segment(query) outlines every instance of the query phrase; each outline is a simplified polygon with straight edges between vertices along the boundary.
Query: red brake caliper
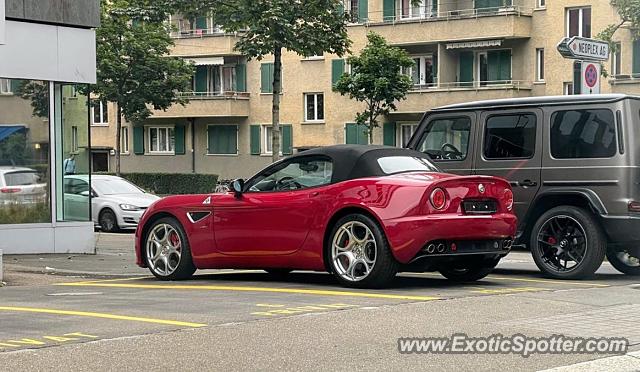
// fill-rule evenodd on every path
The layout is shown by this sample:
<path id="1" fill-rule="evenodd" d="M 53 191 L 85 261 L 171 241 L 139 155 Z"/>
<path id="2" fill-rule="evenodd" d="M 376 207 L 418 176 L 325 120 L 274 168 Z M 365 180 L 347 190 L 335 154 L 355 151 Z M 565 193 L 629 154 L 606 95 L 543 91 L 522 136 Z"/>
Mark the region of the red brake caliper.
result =
<path id="1" fill-rule="evenodd" d="M 180 240 L 177 234 L 178 233 L 172 232 L 170 236 L 169 235 L 169 239 L 172 245 L 178 250 L 180 249 L 179 242 L 180 244 Z"/>
<path id="2" fill-rule="evenodd" d="M 548 243 L 552 245 L 553 245 L 557 244 L 557 240 L 553 237 L 549 237 L 548 239 Z"/>

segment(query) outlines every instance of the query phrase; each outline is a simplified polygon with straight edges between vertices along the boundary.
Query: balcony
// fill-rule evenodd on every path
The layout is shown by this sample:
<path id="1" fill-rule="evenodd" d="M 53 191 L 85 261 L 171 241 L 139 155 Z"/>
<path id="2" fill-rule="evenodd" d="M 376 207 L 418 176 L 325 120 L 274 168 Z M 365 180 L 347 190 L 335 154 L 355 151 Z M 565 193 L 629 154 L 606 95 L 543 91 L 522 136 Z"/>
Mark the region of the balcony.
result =
<path id="1" fill-rule="evenodd" d="M 190 100 L 185 106 L 179 105 L 174 105 L 165 111 L 154 111 L 152 118 L 184 118 L 191 117 L 195 118 L 202 117 L 249 117 L 250 108 L 249 93 L 241 92 L 201 93 L 196 93 L 191 92 L 180 94 Z"/>
<path id="2" fill-rule="evenodd" d="M 527 38 L 531 37 L 531 16 L 534 8 L 513 5 L 499 8 L 455 9 L 436 11 L 429 9 L 423 9 L 414 15 L 402 15 L 386 16 L 379 12 L 371 12 L 366 24 L 370 29 L 384 36 L 389 43 L 397 45 L 423 43 L 434 43 L 461 40 L 504 39 Z M 368 31 L 365 27 L 364 32 Z"/>
<path id="3" fill-rule="evenodd" d="M 507 81 L 492 81 L 456 82 L 435 84 L 415 85 L 411 91 L 407 94 L 407 99 L 402 101 L 398 105 L 398 113 L 422 113 L 429 109 L 437 107 L 451 104 L 481 100 L 485 100 L 507 98 L 527 97 L 531 95 L 532 82 L 519 80 L 511 80 Z"/>

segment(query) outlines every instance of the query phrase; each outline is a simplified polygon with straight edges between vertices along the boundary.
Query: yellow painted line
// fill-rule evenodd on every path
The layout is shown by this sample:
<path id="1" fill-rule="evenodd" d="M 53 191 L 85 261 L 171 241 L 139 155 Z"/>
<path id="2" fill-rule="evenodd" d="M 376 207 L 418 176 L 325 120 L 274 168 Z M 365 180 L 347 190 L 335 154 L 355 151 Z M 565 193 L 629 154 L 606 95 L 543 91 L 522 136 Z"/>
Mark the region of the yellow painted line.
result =
<path id="1" fill-rule="evenodd" d="M 18 307 L 0 306 L 0 311 L 24 312 L 74 316 L 120 320 L 142 322 L 177 326 L 197 328 L 207 326 L 207 324 L 186 322 L 161 319 L 139 317 L 102 313 L 78 311 L 60 310 L 56 309 L 40 308 Z"/>
<path id="2" fill-rule="evenodd" d="M 325 290 L 286 288 L 238 286 L 202 285 L 190 285 L 168 284 L 166 285 L 152 284 L 114 283 L 101 283 L 73 282 L 71 283 L 59 283 L 54 285 L 65 286 L 80 286 L 101 287 L 124 288 L 147 289 L 174 289 L 197 290 L 224 291 L 257 292 L 300 294 L 328 296 L 339 296 L 390 299 L 424 301 L 439 300 L 439 298 L 430 296 L 423 296 L 401 295 L 377 293 Z"/>
<path id="3" fill-rule="evenodd" d="M 538 283 L 556 284 L 563 285 L 574 285 L 578 286 L 599 287 L 609 287 L 611 285 L 588 282 L 573 282 L 561 280 L 545 279 L 514 278 L 508 277 L 502 277 L 490 275 L 484 279 L 490 279 L 510 281 L 516 281 Z M 444 278 L 440 274 L 434 273 L 412 273 L 410 274 L 421 276 L 427 276 Z"/>

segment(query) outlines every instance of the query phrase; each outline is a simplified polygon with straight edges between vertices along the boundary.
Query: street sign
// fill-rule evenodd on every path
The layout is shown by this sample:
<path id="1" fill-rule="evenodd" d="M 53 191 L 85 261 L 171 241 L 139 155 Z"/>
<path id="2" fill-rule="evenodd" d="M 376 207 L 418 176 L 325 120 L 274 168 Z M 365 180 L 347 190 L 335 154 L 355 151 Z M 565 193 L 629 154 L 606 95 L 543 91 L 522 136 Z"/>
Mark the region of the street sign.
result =
<path id="1" fill-rule="evenodd" d="M 601 72 L 601 67 L 600 63 L 594 63 L 584 62 L 583 64 L 582 62 L 581 77 L 582 82 L 581 87 L 581 94 L 600 94 Z"/>
<path id="2" fill-rule="evenodd" d="M 598 61 L 608 61 L 610 52 L 609 44 L 603 41 L 588 38 L 576 37 L 565 38 L 558 44 L 557 49 L 564 58 L 581 60 Z"/>

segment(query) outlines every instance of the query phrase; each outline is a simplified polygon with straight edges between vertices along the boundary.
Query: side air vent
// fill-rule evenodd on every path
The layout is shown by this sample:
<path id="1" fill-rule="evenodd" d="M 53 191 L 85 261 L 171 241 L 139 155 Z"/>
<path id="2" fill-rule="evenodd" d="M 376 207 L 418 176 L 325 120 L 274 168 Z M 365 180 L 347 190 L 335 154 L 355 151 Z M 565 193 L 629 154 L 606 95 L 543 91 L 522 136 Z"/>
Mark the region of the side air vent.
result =
<path id="1" fill-rule="evenodd" d="M 188 212 L 187 215 L 189 219 L 192 223 L 196 223 L 210 215 L 211 212 L 203 211 L 199 211 L 197 212 Z"/>

